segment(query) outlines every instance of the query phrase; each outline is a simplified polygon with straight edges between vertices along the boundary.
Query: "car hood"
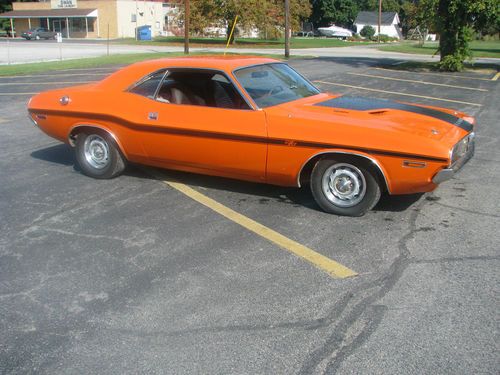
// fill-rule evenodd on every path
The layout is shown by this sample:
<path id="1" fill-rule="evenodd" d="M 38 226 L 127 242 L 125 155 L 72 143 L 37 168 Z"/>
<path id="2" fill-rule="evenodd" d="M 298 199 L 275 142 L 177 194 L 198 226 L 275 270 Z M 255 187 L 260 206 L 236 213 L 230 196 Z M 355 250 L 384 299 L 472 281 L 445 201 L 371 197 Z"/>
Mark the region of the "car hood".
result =
<path id="1" fill-rule="evenodd" d="M 363 111 L 372 116 L 380 117 L 384 120 L 381 124 L 388 125 L 401 131 L 408 132 L 425 136 L 430 136 L 435 139 L 440 139 L 451 129 L 450 124 L 461 128 L 468 132 L 472 131 L 473 125 L 458 115 L 458 112 L 447 111 L 443 109 L 439 109 L 383 99 L 349 96 L 344 95 L 331 98 L 327 100 L 317 102 L 314 105 L 333 109 L 339 111 Z"/>
<path id="2" fill-rule="evenodd" d="M 417 154 L 432 155 L 447 157 L 451 147 L 472 130 L 473 125 L 463 118 L 467 115 L 452 110 L 434 107 L 429 107 L 382 99 L 325 94 L 321 94 L 266 109 L 269 119 L 272 123 L 277 124 L 282 121 L 272 119 L 273 113 L 279 117 L 286 116 L 289 121 L 307 124 L 307 130 L 299 132 L 309 138 L 304 140 L 315 142 L 323 142 L 346 146 L 370 148 L 399 152 L 409 152 Z"/>

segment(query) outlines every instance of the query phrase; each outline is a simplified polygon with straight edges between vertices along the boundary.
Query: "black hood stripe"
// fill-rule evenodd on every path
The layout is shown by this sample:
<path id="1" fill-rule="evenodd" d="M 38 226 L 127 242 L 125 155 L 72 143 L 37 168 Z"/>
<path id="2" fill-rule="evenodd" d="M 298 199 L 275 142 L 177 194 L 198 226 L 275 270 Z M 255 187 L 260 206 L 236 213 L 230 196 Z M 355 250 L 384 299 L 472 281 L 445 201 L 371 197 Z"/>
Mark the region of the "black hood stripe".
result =
<path id="1" fill-rule="evenodd" d="M 406 104 L 384 99 L 375 99 L 363 97 L 345 96 L 342 96 L 315 104 L 317 106 L 321 106 L 362 111 L 367 111 L 389 109 L 395 109 L 419 114 L 435 118 L 449 123 L 459 127 L 468 132 L 473 131 L 473 125 L 463 119 L 442 111 L 437 110 L 414 105 Z"/>

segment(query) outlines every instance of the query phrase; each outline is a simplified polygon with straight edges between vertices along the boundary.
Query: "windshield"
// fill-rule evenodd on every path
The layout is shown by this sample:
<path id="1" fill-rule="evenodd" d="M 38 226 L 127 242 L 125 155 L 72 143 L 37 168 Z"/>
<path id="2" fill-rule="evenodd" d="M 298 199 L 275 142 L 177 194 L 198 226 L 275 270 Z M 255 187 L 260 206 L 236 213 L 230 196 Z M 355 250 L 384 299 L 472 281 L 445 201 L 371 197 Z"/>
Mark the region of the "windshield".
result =
<path id="1" fill-rule="evenodd" d="M 234 74 L 240 83 L 260 108 L 263 108 L 280 104 L 318 94 L 320 91 L 287 65 L 282 63 L 269 64 L 254 66 L 246 68 L 242 68 L 234 72 Z"/>

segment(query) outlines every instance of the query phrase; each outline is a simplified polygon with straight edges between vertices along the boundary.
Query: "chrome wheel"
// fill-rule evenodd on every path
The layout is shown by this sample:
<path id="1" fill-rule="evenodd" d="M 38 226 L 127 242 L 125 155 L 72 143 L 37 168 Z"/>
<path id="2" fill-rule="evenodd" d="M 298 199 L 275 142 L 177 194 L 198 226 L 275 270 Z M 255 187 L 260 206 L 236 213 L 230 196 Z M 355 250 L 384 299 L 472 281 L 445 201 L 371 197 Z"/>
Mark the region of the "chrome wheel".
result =
<path id="1" fill-rule="evenodd" d="M 94 168 L 98 169 L 102 169 L 108 166 L 110 162 L 110 153 L 109 146 L 106 140 L 98 135 L 93 134 L 89 136 L 85 139 L 84 146 L 84 155 L 86 160 L 88 164 Z"/>
<path id="2" fill-rule="evenodd" d="M 366 193 L 366 181 L 362 172 L 356 167 L 350 164 L 344 163 L 337 163 L 327 168 L 323 175 L 321 184 L 322 190 L 326 198 L 332 203 L 337 206 L 346 208 L 354 206 L 360 203 L 363 199 Z"/>

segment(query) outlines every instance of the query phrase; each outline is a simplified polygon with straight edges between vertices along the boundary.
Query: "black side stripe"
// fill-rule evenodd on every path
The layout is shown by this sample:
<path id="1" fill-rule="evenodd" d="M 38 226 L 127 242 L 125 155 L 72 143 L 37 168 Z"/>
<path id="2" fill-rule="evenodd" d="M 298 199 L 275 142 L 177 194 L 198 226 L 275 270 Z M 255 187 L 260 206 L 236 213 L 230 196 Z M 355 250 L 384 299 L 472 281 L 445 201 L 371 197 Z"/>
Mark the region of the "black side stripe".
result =
<path id="1" fill-rule="evenodd" d="M 422 155 L 396 152 L 336 144 L 315 142 L 296 140 L 241 135 L 197 130 L 179 129 L 155 125 L 133 123 L 122 118 L 111 115 L 103 114 L 95 114 L 80 112 L 69 112 L 54 110 L 47 110 L 29 109 L 30 114 L 45 114 L 67 116 L 78 118 L 85 118 L 110 122 L 117 123 L 126 127 L 134 130 L 166 134 L 195 137 L 256 143 L 269 144 L 290 147 L 299 147 L 320 149 L 337 148 L 363 152 L 369 154 L 411 159 L 441 162 L 448 162 L 448 159 Z"/>

